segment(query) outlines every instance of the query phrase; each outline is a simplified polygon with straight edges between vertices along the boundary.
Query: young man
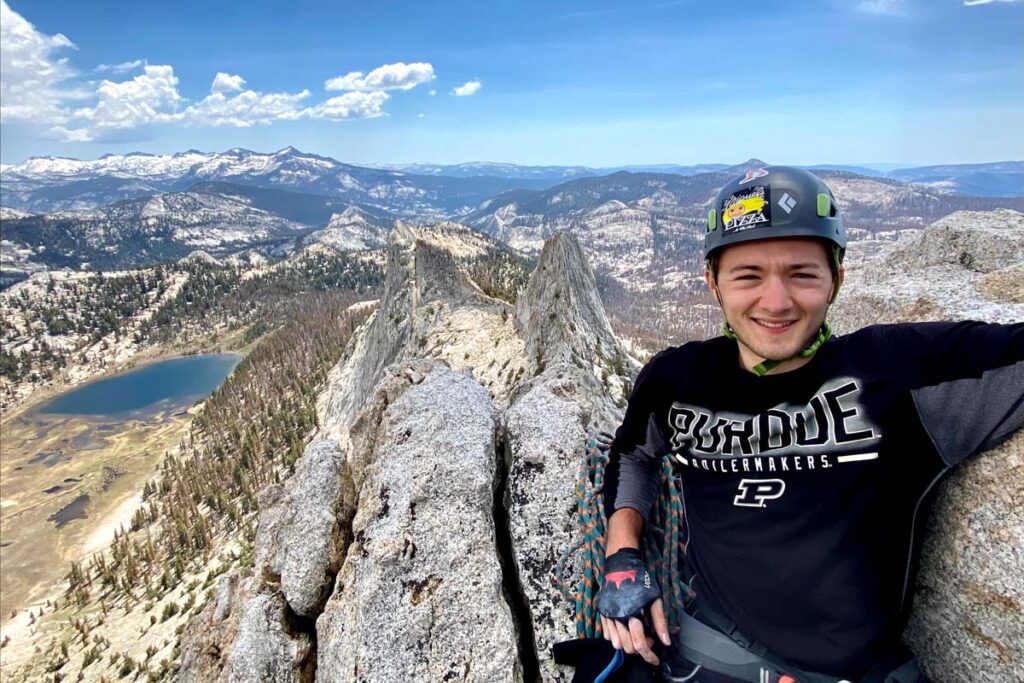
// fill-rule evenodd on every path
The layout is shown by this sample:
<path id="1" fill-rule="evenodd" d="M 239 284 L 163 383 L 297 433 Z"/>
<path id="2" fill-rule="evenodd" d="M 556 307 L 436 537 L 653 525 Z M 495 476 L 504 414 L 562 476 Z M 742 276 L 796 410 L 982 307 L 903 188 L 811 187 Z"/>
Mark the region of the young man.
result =
<path id="1" fill-rule="evenodd" d="M 841 286 L 846 238 L 835 200 L 825 184 L 809 172 L 785 166 L 751 170 L 723 187 L 714 201 L 705 237 L 706 281 L 725 314 L 725 336 L 666 349 L 652 358 L 640 373 L 610 451 L 604 491 L 608 526 L 605 577 L 599 599 L 605 636 L 616 647 L 656 665 L 654 634 L 669 653 L 701 667 L 689 681 L 922 681 L 900 638 L 908 611 L 913 561 L 929 493 L 945 472 L 972 455 L 994 446 L 1024 424 L 1024 324 L 932 323 L 872 326 L 843 337 L 831 337 L 825 317 Z M 656 499 L 661 457 L 670 457 L 681 480 L 688 534 L 684 578 L 696 596 L 681 634 L 669 634 L 657 587 L 647 580 L 638 550 L 645 520 Z"/>

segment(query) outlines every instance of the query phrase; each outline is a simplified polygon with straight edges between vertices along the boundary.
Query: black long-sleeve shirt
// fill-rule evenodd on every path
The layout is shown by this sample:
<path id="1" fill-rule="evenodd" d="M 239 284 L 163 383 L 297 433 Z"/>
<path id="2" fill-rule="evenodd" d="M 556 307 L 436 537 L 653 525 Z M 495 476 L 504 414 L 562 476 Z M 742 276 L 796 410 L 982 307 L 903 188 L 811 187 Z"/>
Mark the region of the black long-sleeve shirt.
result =
<path id="1" fill-rule="evenodd" d="M 700 601 L 733 620 L 743 633 L 799 667 L 851 678 L 862 676 L 880 652 L 899 638 L 907 616 L 911 574 L 929 492 L 950 467 L 1000 442 L 1024 424 L 1024 324 L 1004 325 L 964 322 L 873 326 L 826 342 L 806 365 L 792 371 L 760 377 L 739 367 L 736 343 L 723 337 L 670 348 L 656 355 L 640 372 L 610 452 L 605 482 L 606 515 L 630 506 L 646 517 L 655 501 L 661 457 L 671 457 L 681 481 L 689 537 L 684 568 Z"/>

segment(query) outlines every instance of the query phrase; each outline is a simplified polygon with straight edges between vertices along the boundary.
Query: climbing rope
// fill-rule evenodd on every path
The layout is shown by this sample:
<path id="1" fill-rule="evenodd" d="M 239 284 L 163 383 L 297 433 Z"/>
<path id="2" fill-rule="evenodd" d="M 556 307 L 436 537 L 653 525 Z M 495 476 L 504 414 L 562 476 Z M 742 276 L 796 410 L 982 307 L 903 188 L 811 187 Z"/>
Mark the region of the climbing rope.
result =
<path id="1" fill-rule="evenodd" d="M 596 607 L 596 602 L 604 567 L 606 525 L 603 490 L 604 478 L 612 436 L 606 432 L 592 433 L 587 435 L 584 457 L 581 461 L 575 487 L 576 513 L 581 532 L 579 539 L 562 553 L 555 567 L 554 583 L 574 606 L 574 621 L 578 638 L 597 637 L 601 636 L 601 624 Z M 666 458 L 662 463 L 660 489 L 657 503 L 649 516 L 643 550 L 648 569 L 659 582 L 670 630 L 677 631 L 682 621 L 681 615 L 688 590 L 679 564 L 685 541 L 684 521 L 681 490 L 678 481 L 673 477 L 671 462 Z M 583 571 L 573 587 L 572 577 L 564 579 L 567 564 L 578 555 Z"/>

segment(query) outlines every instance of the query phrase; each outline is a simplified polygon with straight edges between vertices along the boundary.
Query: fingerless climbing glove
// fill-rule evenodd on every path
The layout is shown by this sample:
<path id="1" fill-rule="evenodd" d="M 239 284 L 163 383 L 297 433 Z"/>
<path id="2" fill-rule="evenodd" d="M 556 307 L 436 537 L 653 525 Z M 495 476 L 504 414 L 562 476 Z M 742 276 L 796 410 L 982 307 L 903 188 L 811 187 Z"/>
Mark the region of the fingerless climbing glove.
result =
<path id="1" fill-rule="evenodd" d="M 660 597 L 660 589 L 655 578 L 647 569 L 639 551 L 631 548 L 623 548 L 606 558 L 605 569 L 597 604 L 598 610 L 604 616 L 625 622 L 632 617 L 641 617 L 643 609 Z"/>

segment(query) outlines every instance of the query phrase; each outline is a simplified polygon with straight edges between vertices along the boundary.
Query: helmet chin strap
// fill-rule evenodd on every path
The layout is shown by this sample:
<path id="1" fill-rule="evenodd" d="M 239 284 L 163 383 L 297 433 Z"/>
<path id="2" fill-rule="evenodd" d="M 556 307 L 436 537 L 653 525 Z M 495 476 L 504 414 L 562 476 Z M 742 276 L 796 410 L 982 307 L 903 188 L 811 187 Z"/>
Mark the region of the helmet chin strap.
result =
<path id="1" fill-rule="evenodd" d="M 823 322 L 818 333 L 807 347 L 783 359 L 766 359 L 754 366 L 750 371 L 759 376 L 763 376 L 786 361 L 796 358 L 807 358 L 813 355 L 831 336 L 831 329 L 827 322 Z M 726 320 L 723 324 L 724 335 L 728 338 L 742 342 Z"/>

